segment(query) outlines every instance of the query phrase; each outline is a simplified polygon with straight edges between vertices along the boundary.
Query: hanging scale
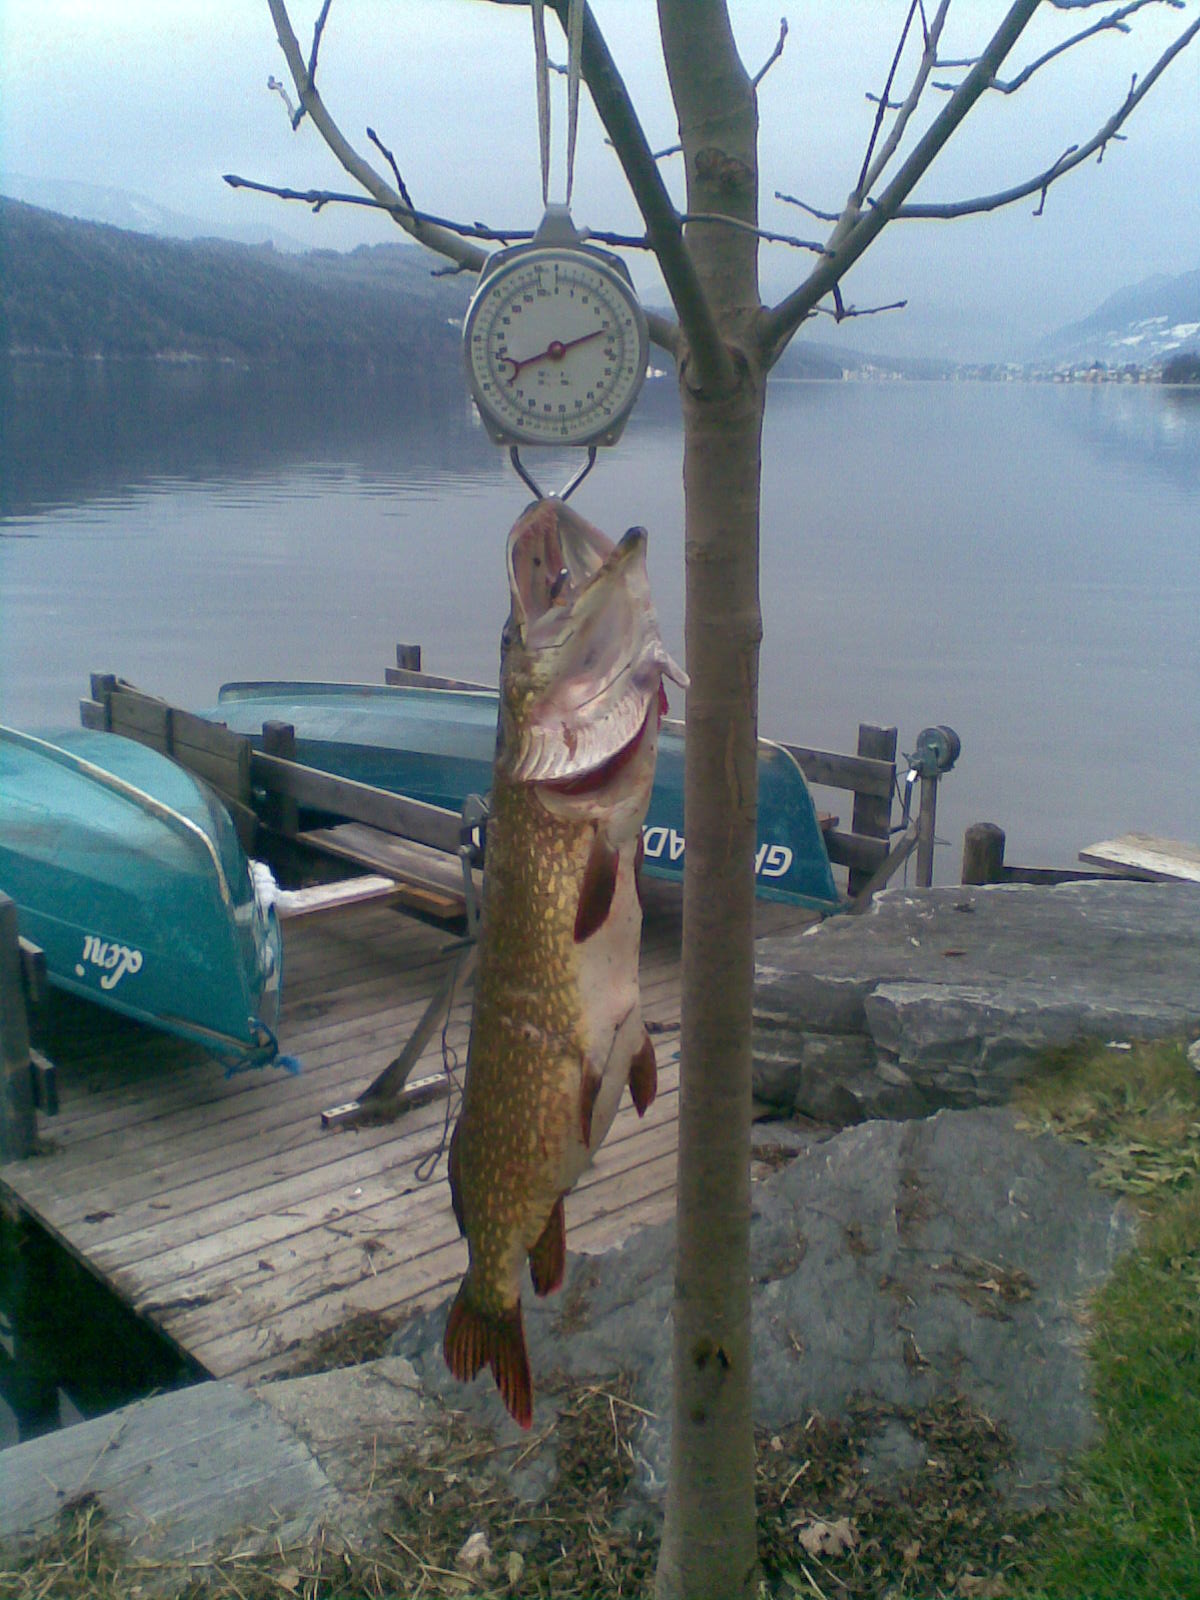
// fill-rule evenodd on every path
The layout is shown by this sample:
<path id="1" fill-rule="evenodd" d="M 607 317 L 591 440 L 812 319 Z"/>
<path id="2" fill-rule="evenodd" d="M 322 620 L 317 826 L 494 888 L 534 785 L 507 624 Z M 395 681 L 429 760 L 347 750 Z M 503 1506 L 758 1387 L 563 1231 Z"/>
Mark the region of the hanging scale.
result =
<path id="1" fill-rule="evenodd" d="M 582 42 L 583 0 L 570 0 L 568 23 L 568 98 L 565 203 L 549 201 L 550 136 L 549 75 L 542 0 L 532 0 L 544 213 L 533 240 L 496 251 L 486 263 L 464 321 L 464 349 L 469 387 L 490 438 L 508 446 L 513 469 L 540 499 L 544 494 L 520 459 L 522 445 L 586 447 L 587 460 L 559 493 L 564 501 L 592 468 L 598 446 L 617 442 L 644 382 L 648 353 L 647 323 L 622 260 L 588 243 L 571 220 L 570 209 Z"/>

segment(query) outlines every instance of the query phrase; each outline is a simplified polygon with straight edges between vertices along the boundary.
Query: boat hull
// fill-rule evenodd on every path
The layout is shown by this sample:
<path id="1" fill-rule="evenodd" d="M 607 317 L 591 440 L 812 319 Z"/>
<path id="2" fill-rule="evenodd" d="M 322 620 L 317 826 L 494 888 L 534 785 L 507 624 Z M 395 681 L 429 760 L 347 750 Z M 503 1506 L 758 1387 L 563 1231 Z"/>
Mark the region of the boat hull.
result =
<path id="1" fill-rule="evenodd" d="M 325 683 L 265 682 L 227 684 L 221 688 L 218 707 L 201 713 L 260 743 L 264 721 L 286 722 L 296 729 L 296 760 L 316 768 L 458 812 L 469 794 L 485 795 L 490 787 L 497 725 L 497 696 L 494 691 Z M 782 747 L 760 739 L 756 886 L 759 897 L 833 911 L 840 903 L 807 781 L 794 758 Z M 661 731 L 655 784 L 644 829 L 645 871 L 652 876 L 681 882 L 686 856 L 684 817 L 684 731 L 681 723 L 666 721 Z"/>
<path id="2" fill-rule="evenodd" d="M 0 889 L 17 904 L 19 931 L 45 952 L 48 979 L 57 987 L 122 1014 L 193 1040 L 236 1064 L 273 1059 L 282 957 L 277 920 L 256 903 L 250 870 L 228 816 L 212 792 L 168 759 L 124 737 L 88 730 L 74 730 L 43 739 L 0 727 Z"/>

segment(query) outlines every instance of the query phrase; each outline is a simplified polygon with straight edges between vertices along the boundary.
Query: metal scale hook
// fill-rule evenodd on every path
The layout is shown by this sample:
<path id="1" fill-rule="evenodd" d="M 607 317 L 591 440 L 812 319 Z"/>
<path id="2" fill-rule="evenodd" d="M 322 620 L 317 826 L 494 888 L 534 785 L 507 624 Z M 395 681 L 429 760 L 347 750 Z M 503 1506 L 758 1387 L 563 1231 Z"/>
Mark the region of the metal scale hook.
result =
<path id="1" fill-rule="evenodd" d="M 559 492 L 556 498 L 565 502 L 586 477 L 594 466 L 597 456 L 597 447 L 592 445 L 587 447 L 587 459 Z M 549 498 L 542 489 L 520 459 L 518 445 L 512 444 L 509 450 L 509 458 L 514 471 L 538 499 Z"/>

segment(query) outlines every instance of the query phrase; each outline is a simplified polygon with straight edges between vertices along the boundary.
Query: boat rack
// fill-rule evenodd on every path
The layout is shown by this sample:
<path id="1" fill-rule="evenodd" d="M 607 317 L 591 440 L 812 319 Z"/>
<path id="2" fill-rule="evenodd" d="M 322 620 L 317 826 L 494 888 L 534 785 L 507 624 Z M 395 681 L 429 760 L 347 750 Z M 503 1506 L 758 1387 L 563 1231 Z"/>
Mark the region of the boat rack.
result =
<path id="1" fill-rule="evenodd" d="M 82 723 L 136 739 L 174 758 L 217 790 L 233 815 L 246 850 L 254 852 L 264 826 L 270 834 L 388 879 L 400 904 L 417 915 L 446 924 L 468 923 L 481 882 L 478 819 L 309 767 L 295 760 L 295 732 L 288 723 L 264 723 L 261 749 L 223 725 L 175 707 L 112 674 L 92 674 L 91 697 L 81 702 Z M 839 817 L 827 814 L 819 819 L 830 863 L 848 869 L 848 907 L 861 910 L 915 850 L 918 885 L 931 883 L 937 783 L 958 753 L 957 739 L 949 729 L 924 729 L 901 783 L 897 770 L 897 728 L 860 724 L 855 755 L 784 744 L 812 786 L 849 792 L 853 798 L 850 828 L 839 828 Z M 429 688 L 487 690 L 488 686 L 422 672 L 420 646 L 399 645 L 396 666 L 385 669 L 386 683 Z M 345 819 L 325 826 L 302 826 L 303 812 Z M 911 815 L 911 794 L 919 778 L 919 807 Z M 899 824 L 892 822 L 896 798 L 901 800 Z"/>

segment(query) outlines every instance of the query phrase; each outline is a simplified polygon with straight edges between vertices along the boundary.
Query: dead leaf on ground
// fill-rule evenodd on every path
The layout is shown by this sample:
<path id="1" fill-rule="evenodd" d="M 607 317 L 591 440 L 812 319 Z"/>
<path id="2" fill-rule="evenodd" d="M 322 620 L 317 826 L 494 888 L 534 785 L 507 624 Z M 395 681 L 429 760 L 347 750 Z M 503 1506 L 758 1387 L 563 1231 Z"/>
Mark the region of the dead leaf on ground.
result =
<path id="1" fill-rule="evenodd" d="M 854 1548 L 858 1540 L 857 1532 L 849 1518 L 844 1517 L 830 1523 L 819 1519 L 810 1519 L 796 1527 L 796 1538 L 801 1545 L 811 1556 L 839 1555 Z"/>

